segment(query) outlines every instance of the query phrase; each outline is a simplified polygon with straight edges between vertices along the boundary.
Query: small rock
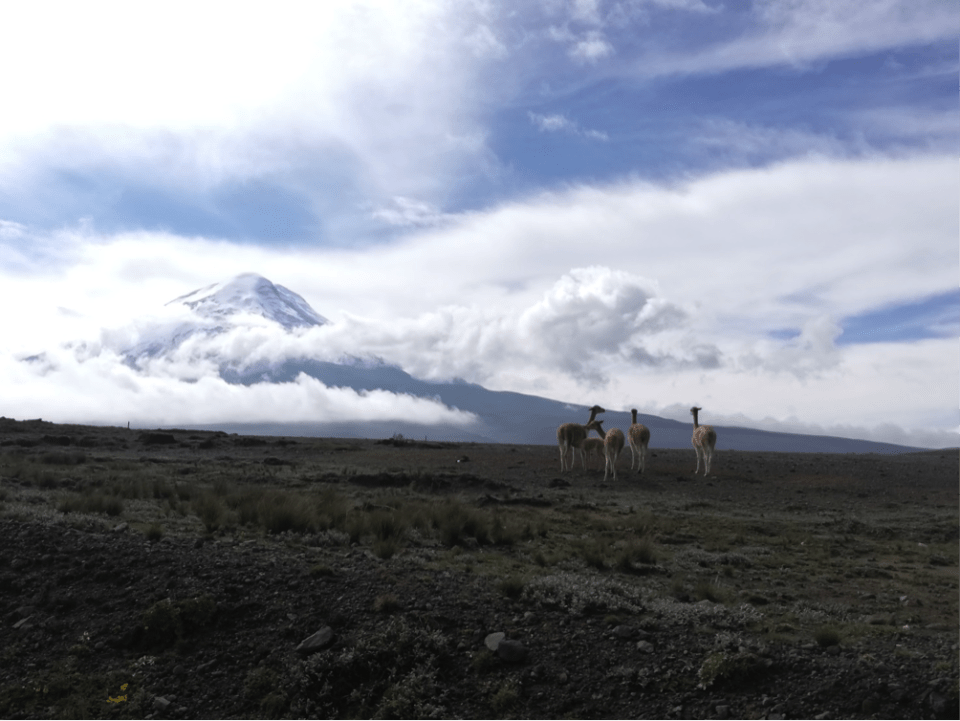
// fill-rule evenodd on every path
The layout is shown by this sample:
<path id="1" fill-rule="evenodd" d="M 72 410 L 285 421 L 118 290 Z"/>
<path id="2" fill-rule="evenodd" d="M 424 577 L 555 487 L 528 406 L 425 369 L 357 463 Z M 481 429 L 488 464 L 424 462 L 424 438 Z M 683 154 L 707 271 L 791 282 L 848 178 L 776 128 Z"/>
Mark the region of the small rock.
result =
<path id="1" fill-rule="evenodd" d="M 484 641 L 485 646 L 491 651 L 496 652 L 500 644 L 505 639 L 505 633 L 501 632 L 495 632 L 487 635 Z"/>
<path id="2" fill-rule="evenodd" d="M 653 644 L 645 640 L 637 641 L 636 648 L 637 650 L 643 653 L 653 653 L 655 649 L 654 648 Z"/>
<path id="3" fill-rule="evenodd" d="M 296 651 L 303 655 L 309 655 L 323 649 L 331 643 L 333 639 L 333 633 L 332 628 L 326 626 L 315 633 L 303 641 L 297 646 Z"/>
<path id="4" fill-rule="evenodd" d="M 128 523 L 123 522 L 116 525 L 112 530 L 113 533 L 122 533 L 127 531 L 129 527 Z"/>
<path id="5" fill-rule="evenodd" d="M 623 639 L 629 639 L 633 637 L 635 633 L 633 628 L 629 626 L 623 625 L 618 625 L 613 629 L 612 633 L 617 637 Z"/>
<path id="6" fill-rule="evenodd" d="M 164 711 L 170 706 L 171 702 L 167 699 L 161 696 L 154 697 L 153 704 L 154 708 L 159 711 Z"/>

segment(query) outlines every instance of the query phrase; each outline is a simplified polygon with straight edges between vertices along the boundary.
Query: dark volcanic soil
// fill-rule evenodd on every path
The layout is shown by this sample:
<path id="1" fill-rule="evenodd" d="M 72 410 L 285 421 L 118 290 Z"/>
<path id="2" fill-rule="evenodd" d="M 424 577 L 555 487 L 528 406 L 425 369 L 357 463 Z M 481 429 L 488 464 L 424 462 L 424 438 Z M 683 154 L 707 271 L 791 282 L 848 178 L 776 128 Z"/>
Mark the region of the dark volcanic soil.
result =
<path id="1" fill-rule="evenodd" d="M 557 447 L 260 438 L 191 431 L 137 431 L 0 420 L 0 717 L 217 717 L 824 718 L 956 718 L 958 710 L 958 452 L 954 450 L 889 456 L 723 452 L 710 478 L 693 477 L 694 450 L 655 450 L 643 478 L 629 470 L 629 449 L 613 482 L 594 469 L 560 473 Z M 203 504 L 220 492 L 227 508 L 228 488 L 263 486 L 309 498 L 338 498 L 347 503 L 345 526 L 276 532 L 243 520 L 243 505 L 205 528 Z M 400 531 L 397 552 L 384 554 L 371 535 L 351 536 L 348 519 L 365 517 L 368 531 L 414 500 L 427 506 L 473 510 L 520 529 L 514 538 L 463 530 L 453 542 L 412 522 Z M 74 510 L 64 500 L 114 494 L 139 482 L 118 508 Z M 650 556 L 621 560 L 626 542 L 646 543 Z M 300 644 L 322 630 L 316 651 Z"/>

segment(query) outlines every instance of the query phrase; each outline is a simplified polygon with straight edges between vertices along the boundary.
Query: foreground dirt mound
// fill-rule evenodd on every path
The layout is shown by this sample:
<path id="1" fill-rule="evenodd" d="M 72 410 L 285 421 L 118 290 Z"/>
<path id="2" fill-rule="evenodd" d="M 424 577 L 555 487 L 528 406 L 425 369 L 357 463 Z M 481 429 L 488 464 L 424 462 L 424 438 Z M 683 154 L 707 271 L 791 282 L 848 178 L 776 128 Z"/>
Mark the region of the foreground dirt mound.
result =
<path id="1" fill-rule="evenodd" d="M 165 431 L 175 442 L 121 430 L 6 423 L 0 427 L 0 622 L 0 715 L 12 718 L 69 717 L 219 718 L 224 717 L 957 718 L 957 453 L 905 457 L 800 457 L 771 454 L 726 454 L 714 479 L 692 479 L 692 451 L 658 451 L 643 480 L 621 468 L 621 482 L 605 487 L 598 472 L 557 473 L 556 448 L 383 444 L 315 439 L 262 439 L 258 444 L 219 434 Z M 323 503 L 337 520 L 275 532 L 265 525 L 265 508 L 293 497 Z M 458 525 L 455 533 L 414 520 L 432 506 L 491 526 Z M 241 503 L 256 488 L 270 490 L 258 499 L 259 521 Z M 119 509 L 96 510 L 97 494 L 119 499 Z M 396 533 L 379 533 L 376 524 L 403 523 Z M 221 498 L 219 518 L 209 509 Z"/>

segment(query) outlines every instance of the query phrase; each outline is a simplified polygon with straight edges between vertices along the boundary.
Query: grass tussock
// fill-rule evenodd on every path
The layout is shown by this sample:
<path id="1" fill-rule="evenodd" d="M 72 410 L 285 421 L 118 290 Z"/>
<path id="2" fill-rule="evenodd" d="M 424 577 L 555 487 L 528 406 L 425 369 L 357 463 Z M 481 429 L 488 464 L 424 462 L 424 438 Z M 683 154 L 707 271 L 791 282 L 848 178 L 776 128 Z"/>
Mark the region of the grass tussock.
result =
<path id="1" fill-rule="evenodd" d="M 815 630 L 814 635 L 814 639 L 820 648 L 825 648 L 839 645 L 841 640 L 839 631 L 835 628 L 831 626 L 824 626 Z"/>
<path id="2" fill-rule="evenodd" d="M 520 598 L 522 594 L 525 585 L 525 581 L 519 576 L 515 575 L 511 575 L 500 580 L 497 584 L 498 590 L 505 596 L 515 600 Z"/>
<path id="3" fill-rule="evenodd" d="M 73 494 L 61 500 L 57 509 L 62 513 L 103 514 L 113 517 L 119 516 L 123 512 L 124 502 L 119 496 L 98 492 L 87 492 L 79 494 Z"/>
<path id="4" fill-rule="evenodd" d="M 656 553 L 652 541 L 648 538 L 644 538 L 638 541 L 634 540 L 628 541 L 625 546 L 621 549 L 616 558 L 615 566 L 620 572 L 629 573 L 635 571 L 639 565 L 653 565 L 657 563 Z"/>

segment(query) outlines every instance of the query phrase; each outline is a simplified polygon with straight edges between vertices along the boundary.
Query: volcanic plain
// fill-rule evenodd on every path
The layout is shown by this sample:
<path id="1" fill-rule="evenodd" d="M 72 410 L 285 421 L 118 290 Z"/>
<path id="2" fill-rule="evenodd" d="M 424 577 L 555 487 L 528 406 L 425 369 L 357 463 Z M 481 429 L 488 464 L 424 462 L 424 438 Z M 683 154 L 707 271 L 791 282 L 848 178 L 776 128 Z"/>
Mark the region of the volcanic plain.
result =
<path id="1" fill-rule="evenodd" d="M 0 717 L 9 718 L 958 718 L 958 498 L 960 459 L 957 449 L 888 455 L 720 452 L 710 477 L 696 476 L 693 449 L 653 449 L 643 476 L 631 469 L 629 448 L 608 480 L 595 457 L 561 473 L 557 446 L 440 443 L 397 436 L 376 440 L 245 436 L 206 431 L 79 426 L 0 418 Z"/>

